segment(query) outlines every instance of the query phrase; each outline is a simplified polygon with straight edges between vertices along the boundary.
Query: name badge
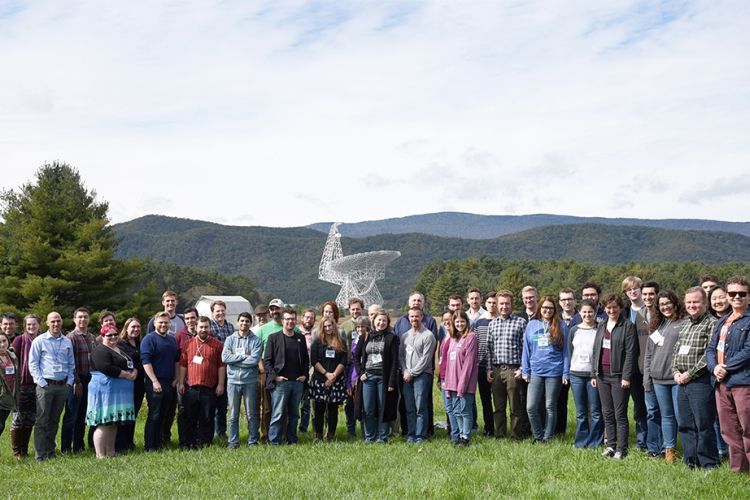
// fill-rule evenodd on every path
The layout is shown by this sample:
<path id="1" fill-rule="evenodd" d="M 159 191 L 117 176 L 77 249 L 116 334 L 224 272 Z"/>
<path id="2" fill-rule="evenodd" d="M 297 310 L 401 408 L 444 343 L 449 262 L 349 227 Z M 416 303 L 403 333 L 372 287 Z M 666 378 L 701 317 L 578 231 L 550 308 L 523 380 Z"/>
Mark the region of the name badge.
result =
<path id="1" fill-rule="evenodd" d="M 681 345 L 679 351 L 678 350 L 678 355 L 686 355 L 689 353 L 690 349 L 690 345 Z"/>
<path id="2" fill-rule="evenodd" d="M 369 357 L 370 360 L 374 363 L 382 363 L 382 355 L 380 354 L 371 354 Z"/>
<path id="3" fill-rule="evenodd" d="M 578 357 L 579 361 L 583 363 L 589 363 L 591 362 L 591 358 L 590 354 L 579 354 Z"/>
<path id="4" fill-rule="evenodd" d="M 236 347 L 235 351 L 235 355 L 244 356 L 245 356 L 246 352 L 245 351 L 245 347 L 243 346 L 239 347 Z"/>
<path id="5" fill-rule="evenodd" d="M 52 368 L 53 372 L 58 373 L 63 371 L 62 365 L 57 363 L 53 364 L 52 363 Z"/>
<path id="6" fill-rule="evenodd" d="M 660 330 L 656 330 L 650 335 L 650 339 L 654 342 L 653 343 L 658 345 L 662 345 L 664 344 L 660 344 L 664 339 L 663 335 L 658 331 Z"/>
<path id="7" fill-rule="evenodd" d="M 539 348 L 540 347 L 546 347 L 549 345 L 549 341 L 548 337 L 544 336 L 540 336 L 537 340 Z"/>
<path id="8" fill-rule="evenodd" d="M 5 374 L 8 375 L 14 375 L 15 373 L 15 367 L 12 365 L 5 367 Z"/>
<path id="9" fill-rule="evenodd" d="M 325 357 L 331 359 L 331 358 L 335 358 L 335 350 L 333 349 L 326 349 L 325 353 Z"/>
<path id="10" fill-rule="evenodd" d="M 198 355 L 195 355 L 193 358 L 192 362 L 195 364 L 201 365 L 203 362 L 203 357 Z"/>
<path id="11" fill-rule="evenodd" d="M 457 355 L 456 351 L 451 351 L 449 354 L 449 360 L 451 361 L 455 361 L 457 357 Z"/>
<path id="12" fill-rule="evenodd" d="M 611 349 L 611 339 L 603 339 L 602 348 L 607 349 Z"/>
<path id="13" fill-rule="evenodd" d="M 462 347 L 462 341 L 460 341 L 459 343 L 458 341 L 457 347 L 460 348 Z"/>
<path id="14" fill-rule="evenodd" d="M 356 330 L 353 330 L 351 335 L 352 337 L 352 341 L 355 342 L 359 337 L 359 335 Z"/>
<path id="15" fill-rule="evenodd" d="M 129 360 L 127 360 L 127 369 L 132 370 L 134 368 L 134 364 L 133 361 Z"/>
<path id="16" fill-rule="evenodd" d="M 717 351 L 722 352 L 724 352 L 725 348 L 725 342 L 724 340 L 720 340 L 718 343 L 717 347 Z"/>

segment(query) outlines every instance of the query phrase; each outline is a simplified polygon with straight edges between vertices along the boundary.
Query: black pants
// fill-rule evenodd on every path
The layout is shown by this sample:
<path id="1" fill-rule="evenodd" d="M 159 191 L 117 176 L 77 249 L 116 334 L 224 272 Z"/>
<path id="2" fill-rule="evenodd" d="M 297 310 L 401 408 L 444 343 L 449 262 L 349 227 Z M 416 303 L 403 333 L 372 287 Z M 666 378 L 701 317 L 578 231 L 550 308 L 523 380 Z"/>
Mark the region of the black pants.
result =
<path id="1" fill-rule="evenodd" d="M 631 378 L 631 386 L 630 393 L 633 404 L 633 415 L 635 423 L 636 439 L 636 446 L 640 449 L 646 449 L 648 441 L 652 440 L 648 437 L 647 414 L 647 410 L 645 400 L 645 394 L 643 384 L 643 375 L 635 370 Z M 660 438 L 657 436 L 652 439 L 658 442 Z"/>
<path id="2" fill-rule="evenodd" d="M 570 384 L 562 384 L 557 403 L 557 417 L 554 435 L 564 435 L 566 431 L 567 425 L 568 396 L 569 394 Z"/>
<path id="3" fill-rule="evenodd" d="M 125 422 L 118 424 L 118 430 L 116 435 L 115 450 L 119 453 L 126 451 L 133 450 L 135 447 L 134 439 L 135 427 L 135 421 L 131 422 Z M 142 405 L 145 391 L 144 382 L 142 381 L 136 381 L 134 388 L 134 410 L 136 418 Z"/>
<path id="4" fill-rule="evenodd" d="M 487 381 L 486 367 L 480 366 L 478 371 L 477 380 L 477 389 L 479 394 L 482 407 L 484 427 L 484 436 L 494 436 L 494 419 L 492 401 L 491 383 Z M 473 428 L 478 426 L 478 412 L 475 398 L 474 403 Z"/>
<path id="5" fill-rule="evenodd" d="M 203 386 L 191 386 L 184 391 L 183 400 L 185 411 L 185 432 L 186 446 L 192 448 L 197 448 L 210 445 L 213 440 L 214 434 L 214 419 L 217 397 L 215 391 L 217 389 Z"/>
<path id="6" fill-rule="evenodd" d="M 324 421 L 327 423 L 327 437 L 332 438 L 335 434 L 338 422 L 338 416 L 339 404 L 314 401 L 314 405 L 313 428 L 316 435 L 323 435 Z"/>
<path id="7" fill-rule="evenodd" d="M 605 430 L 608 446 L 613 448 L 622 453 L 626 453 L 629 433 L 629 426 L 627 413 L 628 409 L 629 389 L 622 389 L 621 384 L 621 377 L 617 376 L 605 375 L 600 374 L 597 378 L 597 385 L 601 403 L 602 411 L 605 422 Z"/>
<path id="8" fill-rule="evenodd" d="M 181 396 L 175 391 L 175 396 L 169 401 L 169 406 L 165 408 L 165 411 L 162 426 L 162 440 L 164 446 L 168 446 L 171 441 L 171 437 L 172 427 L 176 416 L 178 403 L 181 399 Z"/>

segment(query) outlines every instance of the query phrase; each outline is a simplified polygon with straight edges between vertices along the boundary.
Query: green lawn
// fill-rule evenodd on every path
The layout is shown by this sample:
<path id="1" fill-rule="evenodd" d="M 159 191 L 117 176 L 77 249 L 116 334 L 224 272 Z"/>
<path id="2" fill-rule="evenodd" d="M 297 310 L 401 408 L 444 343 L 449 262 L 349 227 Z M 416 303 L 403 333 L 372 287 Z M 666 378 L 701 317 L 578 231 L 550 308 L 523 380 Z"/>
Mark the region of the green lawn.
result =
<path id="1" fill-rule="evenodd" d="M 242 448 L 234 451 L 226 450 L 224 442 L 200 451 L 185 452 L 174 449 L 148 454 L 138 451 L 129 455 L 101 461 L 95 459 L 91 452 L 38 464 L 31 460 L 17 463 L 12 460 L 6 431 L 0 441 L 0 486 L 3 495 L 16 498 L 59 497 L 233 497 L 383 497 L 431 497 L 638 498 L 748 498 L 750 494 L 750 477 L 730 473 L 725 465 L 714 471 L 690 470 L 681 464 L 670 466 L 635 451 L 621 462 L 603 458 L 598 451 L 573 450 L 572 445 L 572 421 L 566 438 L 547 445 L 533 445 L 529 442 L 514 443 L 479 437 L 468 448 L 458 449 L 450 444 L 445 431 L 440 430 L 432 442 L 418 446 L 396 439 L 385 445 L 365 445 L 362 441 L 345 438 L 343 412 L 340 421 L 338 442 L 311 445 L 309 435 L 302 435 L 298 446 Z M 441 420 L 443 413 L 436 394 L 436 419 Z M 143 408 L 136 441 L 142 443 Z M 575 418 L 571 399 L 569 420 Z"/>

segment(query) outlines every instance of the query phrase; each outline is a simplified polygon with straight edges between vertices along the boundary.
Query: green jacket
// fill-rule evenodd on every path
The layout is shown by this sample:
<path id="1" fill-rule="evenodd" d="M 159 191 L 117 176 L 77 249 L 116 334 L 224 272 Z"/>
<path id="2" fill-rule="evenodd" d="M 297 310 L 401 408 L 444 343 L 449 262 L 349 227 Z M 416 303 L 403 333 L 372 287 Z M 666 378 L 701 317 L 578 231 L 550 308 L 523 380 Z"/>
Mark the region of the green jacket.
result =
<path id="1" fill-rule="evenodd" d="M 20 383 L 20 376 L 18 359 L 13 351 L 10 350 L 6 352 L 10 357 L 14 366 L 14 378 L 15 376 L 14 390 L 11 391 L 6 381 L 5 375 L 4 373 L 0 374 L 0 410 L 13 410 L 17 407 L 18 390 Z"/>

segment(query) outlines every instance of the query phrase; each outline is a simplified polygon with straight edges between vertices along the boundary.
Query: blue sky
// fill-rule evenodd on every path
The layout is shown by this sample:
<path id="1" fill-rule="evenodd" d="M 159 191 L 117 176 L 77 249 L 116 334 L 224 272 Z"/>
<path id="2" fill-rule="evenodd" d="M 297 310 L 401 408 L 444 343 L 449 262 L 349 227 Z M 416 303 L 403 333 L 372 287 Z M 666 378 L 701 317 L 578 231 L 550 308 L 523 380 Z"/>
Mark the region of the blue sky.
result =
<path id="1" fill-rule="evenodd" d="M 153 213 L 240 225 L 290 226 L 333 220 L 348 222 L 448 210 L 490 214 L 558 213 L 584 216 L 747 220 L 747 211 L 727 209 L 744 203 L 750 172 L 750 3 L 742 1 L 589 1 L 249 2 L 245 1 L 117 2 L 39 0 L 0 2 L 0 52 L 6 69 L 0 83 L 0 161 L 6 190 L 30 181 L 40 164 L 60 159 L 78 168 L 88 186 L 109 202 L 114 223 Z"/>

